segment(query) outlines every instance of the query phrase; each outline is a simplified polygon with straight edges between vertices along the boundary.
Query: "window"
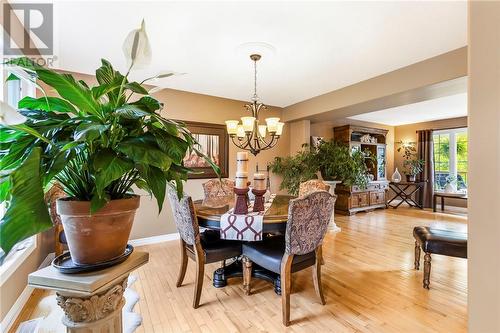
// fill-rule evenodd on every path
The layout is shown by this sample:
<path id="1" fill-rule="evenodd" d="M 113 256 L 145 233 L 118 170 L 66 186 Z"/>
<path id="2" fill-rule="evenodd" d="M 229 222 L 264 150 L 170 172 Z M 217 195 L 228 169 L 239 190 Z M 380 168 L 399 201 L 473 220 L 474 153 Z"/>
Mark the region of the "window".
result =
<path id="1" fill-rule="evenodd" d="M 9 254 L 5 257 L 5 253 L 0 249 L 0 287 L 6 280 L 33 251 L 36 246 L 36 237 L 33 236 L 16 244 Z M 6 82 L 5 78 L 9 76 L 9 72 L 0 69 L 0 78 L 1 82 L 5 82 L 3 86 L 0 90 L 0 97 L 10 105 L 16 109 L 20 100 L 26 96 L 35 96 L 35 86 L 31 83 L 19 80 L 10 80 Z M 5 212 L 5 203 L 0 203 L 0 218 L 2 218 Z"/>
<path id="2" fill-rule="evenodd" d="M 439 190 L 443 190 L 449 181 L 455 181 L 458 190 L 463 190 L 467 188 L 468 160 L 467 161 L 468 151 L 467 128 L 460 128 L 458 129 L 435 131 L 433 136 L 434 144 L 434 175 L 435 189 Z"/>

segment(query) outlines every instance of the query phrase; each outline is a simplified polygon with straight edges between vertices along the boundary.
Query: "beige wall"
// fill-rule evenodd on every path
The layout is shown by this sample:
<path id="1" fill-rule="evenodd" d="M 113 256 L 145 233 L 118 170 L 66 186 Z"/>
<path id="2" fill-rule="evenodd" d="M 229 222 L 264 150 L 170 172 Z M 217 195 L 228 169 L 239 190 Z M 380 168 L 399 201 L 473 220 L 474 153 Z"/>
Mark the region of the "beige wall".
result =
<path id="1" fill-rule="evenodd" d="M 289 148 L 290 156 L 301 150 L 303 144 L 310 144 L 310 127 L 311 125 L 309 120 L 298 120 L 300 121 L 291 122 L 289 123 L 290 133 L 293 133 L 293 135 L 290 135 L 290 141 Z"/>
<path id="2" fill-rule="evenodd" d="M 468 296 L 469 332 L 474 333 L 500 332 L 500 211 L 499 207 L 500 199 L 500 70 L 500 1 L 469 1 L 469 23 L 468 27 L 469 47 L 469 91 L 468 95 L 469 143 L 469 210 L 468 259 Z"/>
<path id="3" fill-rule="evenodd" d="M 350 119 L 342 118 L 331 121 L 325 122 L 320 122 L 311 124 L 311 136 L 320 136 L 329 139 L 333 138 L 333 128 L 338 126 L 342 126 L 348 124 L 370 127 L 375 128 L 379 128 L 389 130 L 386 138 L 387 148 L 386 156 L 387 170 L 387 177 L 389 178 L 392 174 L 394 162 L 394 127 L 385 125 Z"/>

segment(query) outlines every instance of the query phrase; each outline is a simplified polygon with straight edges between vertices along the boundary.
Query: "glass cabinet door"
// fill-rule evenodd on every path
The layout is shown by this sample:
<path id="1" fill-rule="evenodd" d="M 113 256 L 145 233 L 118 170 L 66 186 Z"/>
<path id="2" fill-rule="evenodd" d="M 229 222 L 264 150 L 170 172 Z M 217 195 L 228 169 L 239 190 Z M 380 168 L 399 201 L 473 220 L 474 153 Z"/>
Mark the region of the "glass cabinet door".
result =
<path id="1" fill-rule="evenodd" d="M 384 146 L 378 146 L 377 149 L 377 180 L 385 180 L 386 178 L 386 147 Z"/>

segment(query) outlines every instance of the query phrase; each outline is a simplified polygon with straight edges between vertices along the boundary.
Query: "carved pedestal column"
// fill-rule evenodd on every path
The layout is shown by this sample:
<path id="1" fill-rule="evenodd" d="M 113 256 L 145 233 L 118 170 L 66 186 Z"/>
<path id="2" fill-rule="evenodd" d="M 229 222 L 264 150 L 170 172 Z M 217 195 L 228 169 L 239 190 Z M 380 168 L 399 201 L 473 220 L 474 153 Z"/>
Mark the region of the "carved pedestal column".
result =
<path id="1" fill-rule="evenodd" d="M 62 323 L 67 327 L 67 332 L 80 333 L 122 332 L 122 309 L 125 303 L 123 295 L 127 285 L 128 273 L 122 281 L 111 287 L 103 293 L 85 297 L 74 296 L 70 293 L 60 292 L 56 293 L 57 304 L 63 309 L 65 316 Z"/>
<path id="2" fill-rule="evenodd" d="M 120 264 L 100 271 L 78 274 L 63 274 L 51 266 L 44 268 L 29 275 L 28 282 L 31 287 L 47 289 L 56 291 L 56 298 L 58 306 L 62 308 L 65 314 L 62 320 L 68 332 L 75 333 L 119 333 L 123 331 L 122 324 L 122 309 L 125 303 L 124 293 L 127 286 L 127 280 L 130 272 L 148 262 L 149 256 L 147 252 L 134 251 L 126 261 Z"/>

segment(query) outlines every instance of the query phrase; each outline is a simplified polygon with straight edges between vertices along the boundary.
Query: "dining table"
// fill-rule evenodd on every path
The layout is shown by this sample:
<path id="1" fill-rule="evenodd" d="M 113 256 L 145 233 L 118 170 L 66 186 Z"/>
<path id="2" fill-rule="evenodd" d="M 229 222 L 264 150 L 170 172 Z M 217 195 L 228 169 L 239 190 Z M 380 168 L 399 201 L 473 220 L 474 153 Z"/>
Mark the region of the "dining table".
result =
<path id="1" fill-rule="evenodd" d="M 227 213 L 230 209 L 234 208 L 235 200 L 233 195 L 224 196 L 194 201 L 194 207 L 198 221 L 199 226 L 205 228 L 218 231 L 220 228 L 220 221 L 223 214 Z M 264 237 L 273 237 L 285 234 L 288 217 L 288 211 L 289 201 L 295 197 L 287 195 L 276 195 L 272 201 L 271 205 L 265 212 L 263 220 L 263 231 Z M 243 276 L 241 257 L 235 259 L 232 263 L 219 268 L 213 272 L 213 285 L 217 288 L 226 287 L 228 278 L 239 277 Z M 252 277 L 266 280 L 274 284 L 274 290 L 279 296 L 281 293 L 281 284 L 279 274 L 269 271 L 254 264 L 252 273 Z"/>

